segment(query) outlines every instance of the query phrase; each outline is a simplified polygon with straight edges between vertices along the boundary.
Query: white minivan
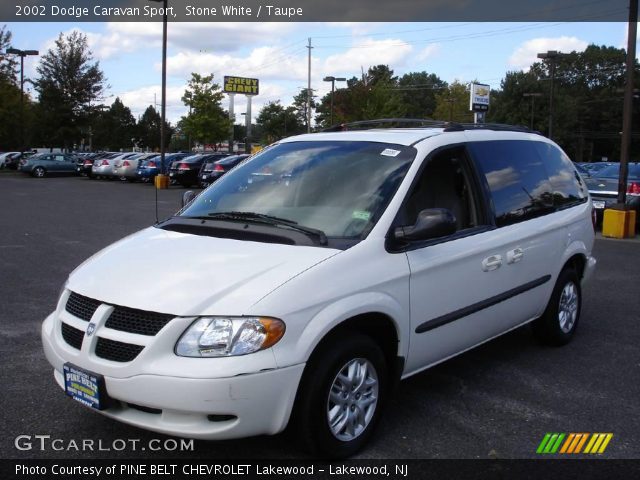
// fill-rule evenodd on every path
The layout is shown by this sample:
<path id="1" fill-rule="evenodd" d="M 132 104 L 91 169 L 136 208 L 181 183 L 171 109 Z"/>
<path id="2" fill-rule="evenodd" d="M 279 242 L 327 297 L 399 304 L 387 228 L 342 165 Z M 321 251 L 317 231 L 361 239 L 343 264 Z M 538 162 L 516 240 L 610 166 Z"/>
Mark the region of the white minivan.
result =
<path id="1" fill-rule="evenodd" d="M 581 310 L 581 286 L 594 271 L 592 205 L 584 182 L 560 147 L 543 136 L 514 127 L 436 123 L 418 128 L 359 129 L 294 136 L 281 141 L 237 166 L 169 219 L 123 239 L 93 256 L 69 275 L 55 310 L 42 324 L 43 346 L 59 386 L 72 398 L 109 417 L 152 431 L 200 439 L 226 439 L 282 432 L 288 425 L 316 455 L 339 457 L 352 455 L 369 440 L 394 383 L 531 321 L 537 338 L 556 345 L 566 344 L 575 333 Z M 158 260 L 171 258 L 171 268 Z"/>

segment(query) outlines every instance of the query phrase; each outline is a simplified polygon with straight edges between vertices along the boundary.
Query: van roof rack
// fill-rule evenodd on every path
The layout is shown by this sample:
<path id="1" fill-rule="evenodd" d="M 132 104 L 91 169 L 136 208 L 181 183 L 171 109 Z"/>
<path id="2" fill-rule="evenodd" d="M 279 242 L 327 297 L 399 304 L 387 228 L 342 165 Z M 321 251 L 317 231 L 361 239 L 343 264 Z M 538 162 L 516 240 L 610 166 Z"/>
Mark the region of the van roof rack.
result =
<path id="1" fill-rule="evenodd" d="M 400 127 L 411 128 L 443 128 L 445 132 L 449 132 L 469 130 L 484 130 L 509 131 L 540 134 L 540 132 L 532 130 L 525 126 L 518 126 L 496 123 L 465 123 L 428 119 L 398 118 L 382 118 L 384 119 L 365 120 L 339 124 L 320 130 L 323 132 L 333 132 L 355 130 L 366 130 L 379 127 L 396 128 Z"/>

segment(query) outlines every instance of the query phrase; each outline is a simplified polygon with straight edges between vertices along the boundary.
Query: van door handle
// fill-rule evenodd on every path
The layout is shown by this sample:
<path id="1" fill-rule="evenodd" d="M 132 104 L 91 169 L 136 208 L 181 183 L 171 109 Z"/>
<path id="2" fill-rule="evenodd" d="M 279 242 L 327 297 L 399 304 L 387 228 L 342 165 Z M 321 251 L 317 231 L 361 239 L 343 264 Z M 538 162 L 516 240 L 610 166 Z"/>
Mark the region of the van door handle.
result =
<path id="1" fill-rule="evenodd" d="M 518 247 L 508 252 L 507 253 L 507 263 L 510 264 L 516 263 L 522 259 L 524 255 L 524 253 L 523 249 Z"/>
<path id="2" fill-rule="evenodd" d="M 493 255 L 486 258 L 482 261 L 482 269 L 486 272 L 495 270 L 499 268 L 502 264 L 502 255 Z"/>

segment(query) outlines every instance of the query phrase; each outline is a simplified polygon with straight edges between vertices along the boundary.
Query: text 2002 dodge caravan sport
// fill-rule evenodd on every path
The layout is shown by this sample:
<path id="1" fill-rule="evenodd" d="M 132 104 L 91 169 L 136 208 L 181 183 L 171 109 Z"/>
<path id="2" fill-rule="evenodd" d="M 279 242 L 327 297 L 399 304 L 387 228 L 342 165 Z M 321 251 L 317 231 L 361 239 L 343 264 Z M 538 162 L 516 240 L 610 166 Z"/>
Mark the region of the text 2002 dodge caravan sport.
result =
<path id="1" fill-rule="evenodd" d="M 316 454 L 335 457 L 353 454 L 370 439 L 392 384 L 532 320 L 536 336 L 549 343 L 564 344 L 572 338 L 580 318 L 581 286 L 594 270 L 592 207 L 585 185 L 569 159 L 553 142 L 537 134 L 499 126 L 442 125 L 425 128 L 400 128 L 319 133 L 288 138 L 236 167 L 173 217 L 115 243 L 86 261 L 70 275 L 55 311 L 43 322 L 43 346 L 59 386 L 70 396 L 112 418 L 150 430 L 200 439 L 225 439 L 280 432 L 290 424 Z M 171 258 L 171 270 L 157 260 Z M 154 285 L 151 289 L 130 286 Z"/>

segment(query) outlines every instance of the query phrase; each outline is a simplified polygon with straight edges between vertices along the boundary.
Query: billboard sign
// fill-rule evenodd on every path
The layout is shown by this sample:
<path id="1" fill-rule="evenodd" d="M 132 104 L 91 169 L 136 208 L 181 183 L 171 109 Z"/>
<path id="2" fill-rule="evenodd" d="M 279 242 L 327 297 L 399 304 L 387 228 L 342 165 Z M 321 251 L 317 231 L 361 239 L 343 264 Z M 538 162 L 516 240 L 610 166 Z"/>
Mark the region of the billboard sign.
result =
<path id="1" fill-rule="evenodd" d="M 470 110 L 474 112 L 484 112 L 488 111 L 490 102 L 490 86 L 483 84 L 472 83 L 470 90 Z"/>
<path id="2" fill-rule="evenodd" d="M 259 80 L 250 78 L 231 76 L 224 76 L 224 84 L 223 91 L 226 93 L 233 93 L 254 96 L 259 94 Z"/>

